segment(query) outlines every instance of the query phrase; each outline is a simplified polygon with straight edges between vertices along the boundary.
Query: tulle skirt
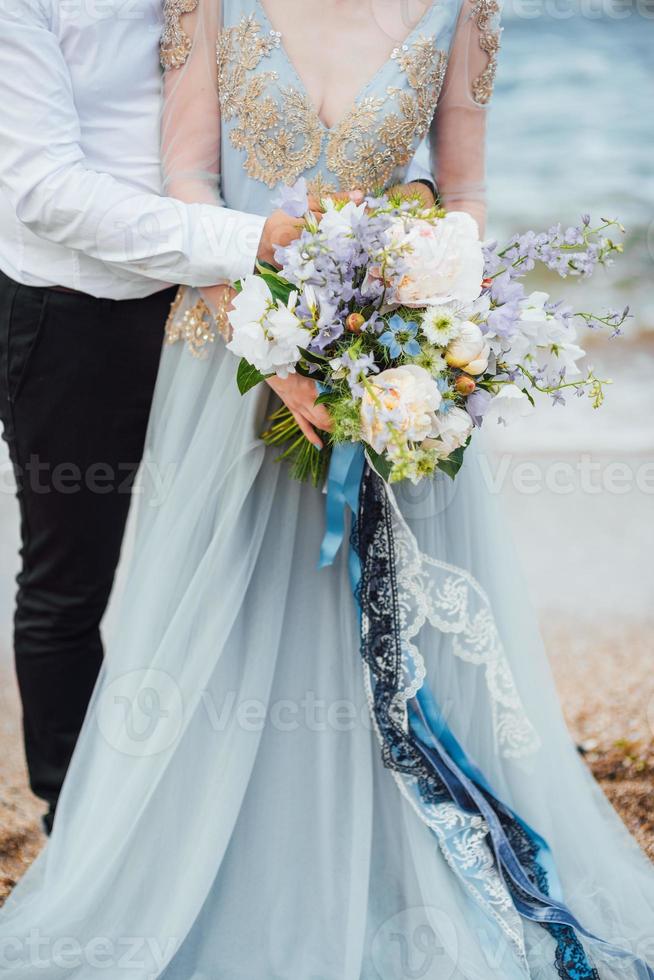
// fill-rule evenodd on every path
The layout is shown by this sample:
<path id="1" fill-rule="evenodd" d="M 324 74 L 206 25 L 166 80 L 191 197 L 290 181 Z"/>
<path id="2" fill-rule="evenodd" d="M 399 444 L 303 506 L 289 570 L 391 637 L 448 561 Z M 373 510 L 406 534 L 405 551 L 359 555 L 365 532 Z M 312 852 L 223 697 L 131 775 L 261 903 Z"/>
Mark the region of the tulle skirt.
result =
<path id="1" fill-rule="evenodd" d="M 557 977 L 553 938 L 536 924 L 524 923 L 529 969 L 460 884 L 425 826 L 384 767 L 369 717 L 359 647 L 359 624 L 349 582 L 345 547 L 332 567 L 318 570 L 326 501 L 320 490 L 294 482 L 258 439 L 270 406 L 267 387 L 239 396 L 233 357 L 218 343 L 199 361 L 178 344 L 164 351 L 148 440 L 136 541 L 118 628 L 92 701 L 48 846 L 0 914 L 0 970 L 15 980 L 104 977 L 177 980 L 504 980 Z M 654 873 L 581 763 L 564 725 L 522 577 L 472 448 L 455 483 L 445 477 L 397 492 L 400 507 L 423 552 L 470 571 L 487 591 L 526 713 L 542 745 L 524 758 L 506 758 L 497 749 L 484 671 L 451 655 L 436 630 L 426 629 L 419 640 L 429 683 L 455 734 L 500 797 L 550 842 L 568 905 L 588 929 L 654 962 Z M 601 978 L 638 978 L 629 963 L 596 959 Z M 548 529 L 534 526 L 534 539 L 541 547 Z"/>

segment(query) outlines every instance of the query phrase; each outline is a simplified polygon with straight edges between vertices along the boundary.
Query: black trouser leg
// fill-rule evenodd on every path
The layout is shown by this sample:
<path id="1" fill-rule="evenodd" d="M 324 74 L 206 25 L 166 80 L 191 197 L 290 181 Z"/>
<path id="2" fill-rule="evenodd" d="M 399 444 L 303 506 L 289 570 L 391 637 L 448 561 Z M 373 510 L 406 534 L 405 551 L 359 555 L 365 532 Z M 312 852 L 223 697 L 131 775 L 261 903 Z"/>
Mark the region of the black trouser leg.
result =
<path id="1" fill-rule="evenodd" d="M 0 400 L 2 421 L 16 475 L 21 513 L 22 557 L 15 618 L 15 656 L 23 709 L 26 752 L 32 788 L 54 810 L 102 660 L 100 625 L 111 590 L 125 526 L 134 476 L 141 457 L 161 347 L 163 327 L 172 295 L 170 289 L 144 300 L 116 302 L 22 286 L 0 277 Z"/>

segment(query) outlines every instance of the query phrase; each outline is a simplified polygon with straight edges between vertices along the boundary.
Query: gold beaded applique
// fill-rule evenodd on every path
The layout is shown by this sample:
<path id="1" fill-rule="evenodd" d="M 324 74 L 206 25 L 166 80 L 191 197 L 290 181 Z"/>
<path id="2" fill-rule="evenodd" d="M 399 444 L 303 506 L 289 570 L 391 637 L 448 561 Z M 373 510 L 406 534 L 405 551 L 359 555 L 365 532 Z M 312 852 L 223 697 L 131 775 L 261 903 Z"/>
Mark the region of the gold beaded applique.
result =
<path id="1" fill-rule="evenodd" d="M 279 74 L 274 71 L 252 72 L 281 45 L 281 33 L 271 30 L 267 35 L 253 14 L 242 17 L 240 23 L 223 31 L 217 45 L 219 97 L 224 120 L 237 120 L 229 134 L 232 145 L 245 153 L 244 168 L 249 176 L 272 188 L 281 183 L 291 183 L 319 162 L 325 140 L 327 169 L 335 176 L 341 189 L 356 187 L 372 190 L 386 186 L 396 168 L 410 162 L 416 144 L 427 134 L 444 79 L 447 55 L 437 48 L 434 40 L 422 36 L 392 52 L 391 59 L 397 63 L 408 81 L 409 89 L 389 86 L 382 97 L 361 97 L 340 122 L 330 130 L 323 124 L 307 93 L 279 83 Z M 387 113 L 389 99 L 397 106 L 398 112 Z"/>
<path id="2" fill-rule="evenodd" d="M 488 56 L 488 64 L 484 71 L 472 82 L 472 91 L 475 102 L 481 105 L 487 105 L 492 95 L 497 68 L 498 56 L 500 45 L 501 29 L 496 25 L 500 10 L 497 0 L 477 0 L 473 13 L 473 18 L 479 31 L 479 43 L 481 48 Z"/>
<path id="3" fill-rule="evenodd" d="M 305 171 L 316 164 L 320 156 L 322 140 L 322 127 L 307 96 L 290 87 L 280 89 L 281 100 L 276 100 L 269 92 L 271 85 L 278 80 L 278 72 L 270 71 L 250 74 L 281 42 L 281 34 L 273 31 L 266 37 L 252 14 L 242 18 L 239 24 L 223 31 L 217 44 L 219 94 L 222 113 L 226 120 L 237 119 L 236 124 L 230 132 L 230 139 L 234 147 L 245 152 L 244 168 L 248 175 L 272 188 L 281 182 L 291 183 Z"/>
<path id="4" fill-rule="evenodd" d="M 199 358 L 206 356 L 208 345 L 213 344 L 219 334 L 226 342 L 231 338 L 230 327 L 227 315 L 231 292 L 227 286 L 216 311 L 212 311 L 204 300 L 200 298 L 180 316 L 179 310 L 187 292 L 186 287 L 180 287 L 172 304 L 165 326 L 165 342 L 168 346 L 183 340 L 192 355 Z"/>
<path id="5" fill-rule="evenodd" d="M 447 63 L 447 54 L 438 49 L 433 39 L 420 37 L 411 44 L 406 44 L 392 52 L 391 59 L 397 62 L 409 83 L 410 89 L 388 86 L 385 98 L 364 98 L 329 134 L 327 150 L 327 167 L 339 177 L 341 188 L 360 187 L 367 190 L 385 187 L 396 168 L 408 164 L 413 156 L 416 143 L 423 139 L 429 129 L 444 80 Z M 387 113 L 380 119 L 380 114 L 391 98 L 400 111 Z"/>
<path id="6" fill-rule="evenodd" d="M 164 0 L 164 27 L 160 44 L 160 57 L 162 66 L 166 69 L 178 68 L 184 65 L 191 51 L 192 45 L 191 39 L 181 27 L 181 19 L 184 14 L 192 13 L 197 7 L 199 0 Z"/>

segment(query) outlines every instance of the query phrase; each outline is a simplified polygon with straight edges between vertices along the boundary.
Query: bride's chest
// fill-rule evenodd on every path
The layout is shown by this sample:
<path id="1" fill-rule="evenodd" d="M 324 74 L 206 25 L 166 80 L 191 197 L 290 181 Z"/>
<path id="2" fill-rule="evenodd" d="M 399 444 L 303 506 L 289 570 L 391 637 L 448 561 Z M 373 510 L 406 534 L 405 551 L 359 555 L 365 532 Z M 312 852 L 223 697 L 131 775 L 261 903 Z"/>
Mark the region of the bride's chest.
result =
<path id="1" fill-rule="evenodd" d="M 358 186 L 370 191 L 385 185 L 397 168 L 407 163 L 429 128 L 444 79 L 450 38 L 458 12 L 458 0 L 430 4 L 400 45 L 394 45 L 386 24 L 369 25 L 357 32 L 356 25 L 328 23 L 318 16 L 298 29 L 288 22 L 293 4 L 273 23 L 262 0 L 224 0 L 223 30 L 218 46 L 220 102 L 225 135 L 233 148 L 242 154 L 246 173 L 270 187 L 294 181 L 300 175 L 319 166 L 328 185 L 348 189 Z"/>

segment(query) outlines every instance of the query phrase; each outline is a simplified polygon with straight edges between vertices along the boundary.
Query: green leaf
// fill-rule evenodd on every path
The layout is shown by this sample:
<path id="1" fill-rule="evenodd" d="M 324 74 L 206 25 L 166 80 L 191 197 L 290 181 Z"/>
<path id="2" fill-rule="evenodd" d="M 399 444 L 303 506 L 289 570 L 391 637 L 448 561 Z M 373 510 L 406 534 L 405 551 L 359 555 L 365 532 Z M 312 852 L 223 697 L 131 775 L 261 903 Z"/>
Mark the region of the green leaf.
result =
<path id="1" fill-rule="evenodd" d="M 303 348 L 298 348 L 303 358 L 310 363 L 321 365 L 329 362 L 329 358 L 308 350 Z"/>
<path id="2" fill-rule="evenodd" d="M 463 463 L 465 450 L 469 444 L 470 440 L 469 438 L 463 447 L 462 446 L 453 451 L 447 458 L 439 461 L 438 465 L 438 469 L 442 471 L 453 480 L 454 480 L 460 469 Z"/>
<path id="3" fill-rule="evenodd" d="M 262 277 L 270 289 L 274 299 L 279 300 L 286 305 L 293 288 L 291 285 L 280 279 L 264 273 Z"/>
<path id="4" fill-rule="evenodd" d="M 270 273 L 275 276 L 279 277 L 279 270 L 273 265 L 267 262 L 262 261 L 258 260 L 256 264 L 257 270 L 262 273 Z"/>
<path id="5" fill-rule="evenodd" d="M 392 469 L 392 465 L 388 459 L 384 456 L 375 452 L 370 446 L 366 444 L 367 451 L 367 455 L 374 469 L 385 482 L 390 482 L 390 477 Z"/>
<path id="6" fill-rule="evenodd" d="M 244 357 L 239 364 L 237 372 L 237 383 L 240 393 L 243 395 L 248 391 L 265 380 L 265 376 L 248 362 Z"/>
<path id="7" fill-rule="evenodd" d="M 260 276 L 268 286 L 275 300 L 279 300 L 286 304 L 295 287 L 284 279 L 275 267 L 266 263 L 258 262 L 256 267 Z"/>

